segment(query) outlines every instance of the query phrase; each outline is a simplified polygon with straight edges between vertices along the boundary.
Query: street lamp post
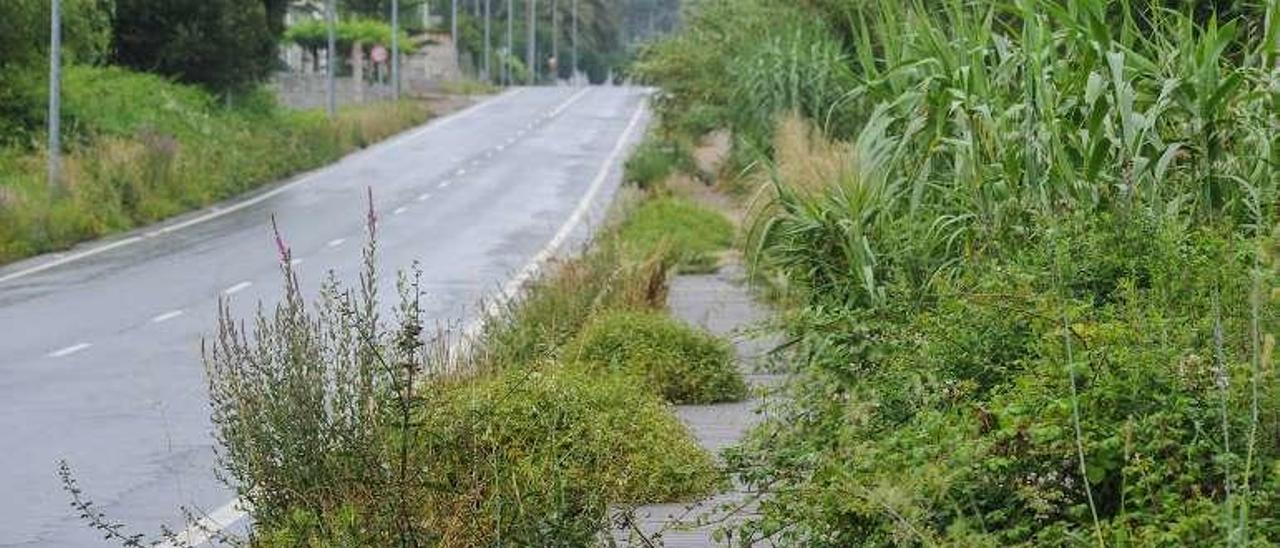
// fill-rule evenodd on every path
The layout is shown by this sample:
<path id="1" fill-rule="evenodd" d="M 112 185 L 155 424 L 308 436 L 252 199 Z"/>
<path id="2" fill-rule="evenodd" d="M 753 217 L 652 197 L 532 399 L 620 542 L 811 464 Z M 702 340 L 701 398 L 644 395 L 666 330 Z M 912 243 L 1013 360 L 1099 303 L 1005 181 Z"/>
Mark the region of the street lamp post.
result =
<path id="1" fill-rule="evenodd" d="M 491 83 L 491 59 L 492 55 L 491 46 L 491 0 L 484 0 L 484 45 L 483 80 L 487 83 Z"/>
<path id="2" fill-rule="evenodd" d="M 504 64 L 505 76 L 505 85 L 510 86 L 514 83 L 513 73 L 510 61 L 514 53 L 514 44 L 513 40 L 514 30 L 514 0 L 507 0 L 507 18 L 506 41 Z"/>
<path id="3" fill-rule="evenodd" d="M 336 52 L 335 8 L 334 4 L 335 0 L 326 0 L 327 49 L 326 76 L 326 111 L 331 118 L 335 116 L 337 108 L 336 101 L 335 76 Z"/>
<path id="4" fill-rule="evenodd" d="M 572 63 L 571 78 L 576 81 L 579 68 L 579 43 L 579 0 L 573 0 L 572 5 L 573 16 L 572 17 Z"/>
<path id="5" fill-rule="evenodd" d="M 60 117 L 61 103 L 60 99 L 61 75 L 61 0 L 53 0 L 51 4 L 50 71 L 48 114 L 48 184 L 51 189 L 56 189 L 59 185 L 59 175 L 61 147 L 60 142 Z"/>
<path id="6" fill-rule="evenodd" d="M 552 28 L 552 51 L 551 56 L 555 61 L 557 66 L 552 68 L 553 72 L 551 75 L 553 82 L 558 80 L 558 66 L 560 59 L 559 38 L 560 40 L 559 28 L 558 0 L 552 0 L 551 8 Z"/>
<path id="7" fill-rule="evenodd" d="M 399 7 L 398 0 L 391 0 L 391 24 L 392 28 L 391 43 L 391 75 L 393 83 L 393 98 L 398 101 L 401 95 L 400 60 L 399 37 Z"/>
<path id="8" fill-rule="evenodd" d="M 451 32 L 450 36 L 455 50 L 455 61 L 461 69 L 461 46 L 459 42 L 458 29 L 458 0 L 452 0 L 451 5 Z"/>
<path id="9" fill-rule="evenodd" d="M 537 62 L 536 39 L 536 27 L 537 21 L 536 12 L 537 0 L 528 0 L 528 33 L 527 56 L 528 80 L 529 85 L 534 85 L 537 81 Z"/>

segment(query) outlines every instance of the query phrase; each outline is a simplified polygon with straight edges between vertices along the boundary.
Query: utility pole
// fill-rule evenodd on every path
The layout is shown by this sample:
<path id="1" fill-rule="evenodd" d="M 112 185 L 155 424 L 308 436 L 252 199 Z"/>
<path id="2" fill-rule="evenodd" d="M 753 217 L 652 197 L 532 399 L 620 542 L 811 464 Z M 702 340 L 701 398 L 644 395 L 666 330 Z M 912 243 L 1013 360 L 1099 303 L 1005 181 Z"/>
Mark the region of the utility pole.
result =
<path id="1" fill-rule="evenodd" d="M 60 155 L 61 151 L 60 138 L 60 117 L 61 103 L 60 99 L 61 61 L 61 5 L 60 0 L 51 0 L 50 70 L 48 126 L 48 186 L 55 191 L 60 185 L 59 181 Z"/>
<path id="2" fill-rule="evenodd" d="M 337 108 L 336 101 L 335 76 L 336 50 L 335 8 L 334 4 L 335 0 L 326 0 L 327 47 L 326 78 L 326 107 L 329 117 L 335 117 Z"/>
<path id="3" fill-rule="evenodd" d="M 536 37 L 536 25 L 537 21 L 536 12 L 537 0 L 528 0 L 528 38 L 527 51 L 528 81 L 529 85 L 535 85 L 537 82 L 537 60 Z"/>
<path id="4" fill-rule="evenodd" d="M 507 20 L 505 56 L 504 60 L 505 82 L 507 86 L 513 85 L 513 73 L 510 62 L 514 54 L 514 44 L 513 40 L 514 28 L 514 0 L 507 0 Z"/>
<path id="5" fill-rule="evenodd" d="M 576 83 L 579 67 L 579 10 L 579 0 L 573 0 L 572 5 L 573 16 L 572 17 L 572 62 L 571 79 Z"/>
<path id="6" fill-rule="evenodd" d="M 491 4 L 492 0 L 484 0 L 484 43 L 483 80 L 487 83 L 491 83 L 491 60 L 492 56 L 491 45 L 491 20 L 492 16 L 491 9 Z"/>
<path id="7" fill-rule="evenodd" d="M 391 43 L 391 75 L 393 83 L 393 98 L 398 101 L 401 96 L 400 59 L 399 36 L 399 7 L 398 0 L 391 0 L 391 24 L 392 28 Z"/>

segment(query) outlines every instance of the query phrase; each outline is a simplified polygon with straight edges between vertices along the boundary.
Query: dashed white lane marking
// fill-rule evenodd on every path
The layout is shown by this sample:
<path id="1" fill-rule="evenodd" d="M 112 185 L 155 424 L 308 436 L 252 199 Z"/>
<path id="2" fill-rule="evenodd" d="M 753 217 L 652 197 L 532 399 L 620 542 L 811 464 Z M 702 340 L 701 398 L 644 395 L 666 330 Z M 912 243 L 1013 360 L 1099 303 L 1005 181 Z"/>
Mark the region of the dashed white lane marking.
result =
<path id="1" fill-rule="evenodd" d="M 400 215 L 408 211 L 408 207 L 400 207 L 393 211 L 393 215 Z"/>
<path id="2" fill-rule="evenodd" d="M 447 180 L 446 180 L 439 183 L 438 188 L 442 188 L 440 189 L 447 188 L 451 183 L 451 182 Z"/>
<path id="3" fill-rule="evenodd" d="M 460 177 L 465 175 L 467 173 L 465 169 L 458 169 L 456 173 L 456 176 Z"/>
<path id="4" fill-rule="evenodd" d="M 161 323 L 175 319 L 183 315 L 185 313 L 181 310 L 176 310 L 158 315 L 152 318 L 151 321 L 153 323 Z"/>
<path id="5" fill-rule="evenodd" d="M 344 238 L 340 238 L 329 241 L 326 245 L 331 248 L 341 246 L 347 240 Z"/>
<path id="6" fill-rule="evenodd" d="M 429 193 L 423 193 L 416 198 L 416 201 L 420 202 L 424 202 L 431 198 L 432 195 Z"/>
<path id="7" fill-rule="evenodd" d="M 252 286 L 252 282 L 245 281 L 236 284 L 224 290 L 223 294 L 228 296 L 233 295 L 246 289 Z"/>
<path id="8" fill-rule="evenodd" d="M 501 144 L 499 144 L 496 148 L 496 150 L 500 152 L 505 150 L 505 145 Z"/>
<path id="9" fill-rule="evenodd" d="M 49 353 L 47 357 L 54 358 L 62 358 L 85 350 L 91 347 L 92 343 L 79 343 Z"/>
<path id="10" fill-rule="evenodd" d="M 290 265 L 295 267 L 300 265 L 304 262 L 303 259 L 293 259 L 290 261 Z"/>

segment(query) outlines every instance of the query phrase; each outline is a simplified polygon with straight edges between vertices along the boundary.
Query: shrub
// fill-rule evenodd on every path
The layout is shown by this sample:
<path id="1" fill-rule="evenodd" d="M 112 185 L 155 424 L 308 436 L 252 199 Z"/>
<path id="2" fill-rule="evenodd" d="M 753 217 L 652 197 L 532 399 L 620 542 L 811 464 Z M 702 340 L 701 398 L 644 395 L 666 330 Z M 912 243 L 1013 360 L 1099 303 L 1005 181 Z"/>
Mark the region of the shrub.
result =
<path id="1" fill-rule="evenodd" d="M 492 377 L 443 388 L 440 403 L 422 415 L 427 436 L 422 448 L 429 465 L 425 471 L 428 483 L 451 486 L 429 495 L 424 518 L 448 546 L 537 545 L 580 546 L 593 544 L 606 519 L 608 506 L 696 499 L 711 493 L 720 482 L 710 456 L 702 450 L 656 395 L 636 388 L 628 376 L 613 374 L 602 375 L 550 364 L 510 370 Z"/>
<path id="2" fill-rule="evenodd" d="M 644 379 L 670 402 L 677 404 L 703 404 L 742 400 L 746 394 L 746 385 L 735 363 L 732 350 L 729 344 L 660 313 L 610 313 L 592 321 L 564 352 L 567 359 L 611 371 L 624 373 Z"/>
<path id="3" fill-rule="evenodd" d="M 595 241 L 590 251 L 555 265 L 555 272 L 532 281 L 521 295 L 519 303 L 503 311 L 499 318 L 487 324 L 482 341 L 485 367 L 501 369 L 536 363 L 556 356 L 560 348 L 571 340 L 593 316 L 608 311 L 644 311 L 661 310 L 666 306 L 668 270 L 672 267 L 668 255 L 661 251 L 637 262 L 621 255 L 613 233 L 605 233 Z"/>
<path id="4" fill-rule="evenodd" d="M 543 360 L 502 368 L 478 368 L 485 355 L 449 355 L 445 339 L 429 339 L 424 331 L 416 276 L 402 277 L 395 324 L 379 322 L 374 243 L 366 248 L 359 289 L 347 292 L 330 279 L 314 309 L 303 302 L 285 243 L 279 241 L 286 296 L 271 314 L 261 309 L 251 328 L 235 320 L 225 302 L 220 310 L 218 335 L 205 353 L 220 465 L 230 486 L 251 505 L 256 540 L 261 546 L 416 545 L 435 543 L 451 546 L 532 545 L 588 545 L 605 525 L 609 509 L 621 505 L 701 498 L 716 488 L 721 480 L 710 456 L 702 450 L 655 392 L 635 389 L 633 377 L 619 372 L 598 372 Z M 702 355 L 728 351 L 703 340 Z M 376 219 L 368 214 L 370 241 L 374 242 Z"/>
<path id="5" fill-rule="evenodd" d="M 689 151 L 679 143 L 672 141 L 664 141 L 651 137 L 643 142 L 633 153 L 624 166 L 624 179 L 642 189 L 651 189 L 661 184 L 676 171 L 689 169 L 693 164 Z"/>
<path id="6" fill-rule="evenodd" d="M 717 254 L 732 245 L 734 229 L 733 224 L 721 214 L 685 199 L 673 197 L 664 197 L 646 201 L 627 217 L 619 229 L 619 243 L 629 255 L 643 257 L 667 246 L 681 272 L 702 272 L 715 270 L 718 260 Z"/>

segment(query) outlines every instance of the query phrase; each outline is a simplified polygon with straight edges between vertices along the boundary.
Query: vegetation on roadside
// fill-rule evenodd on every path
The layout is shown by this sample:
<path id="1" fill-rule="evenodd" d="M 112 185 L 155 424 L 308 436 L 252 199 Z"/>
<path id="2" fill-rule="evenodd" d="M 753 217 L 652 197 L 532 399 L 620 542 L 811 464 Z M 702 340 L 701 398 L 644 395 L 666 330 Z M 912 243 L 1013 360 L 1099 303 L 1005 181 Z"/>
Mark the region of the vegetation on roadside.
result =
<path id="1" fill-rule="evenodd" d="M 732 223 L 720 213 L 687 199 L 673 196 L 659 196 L 643 203 L 624 221 L 619 230 L 619 243 L 629 255 L 640 257 L 649 255 L 664 247 L 668 248 L 680 272 L 692 273 L 714 271 L 719 261 L 719 255 L 730 248 L 733 242 L 734 228 Z"/>
<path id="2" fill-rule="evenodd" d="M 217 336 L 204 347 L 222 478 L 249 504 L 253 526 L 250 546 L 442 545 L 447 546 L 541 545 L 594 546 L 611 526 L 628 523 L 627 508 L 637 504 L 699 500 L 722 486 L 723 473 L 675 415 L 669 402 L 707 402 L 740 399 L 746 390 L 727 343 L 665 317 L 668 275 L 674 264 L 668 246 L 639 257 L 623 251 L 618 226 L 607 227 L 583 254 L 559 263 L 545 275 L 530 282 L 515 301 L 489 307 L 484 328 L 465 341 L 425 328 L 417 269 L 399 277 L 400 304 L 389 313 L 377 292 L 376 217 L 370 210 L 364 268 L 355 288 L 344 288 L 330 275 L 315 303 L 305 301 L 285 238 L 277 236 L 285 297 L 271 310 L 260 307 L 253 322 L 239 322 L 227 301 L 221 304 Z M 128 545 L 145 541 L 93 510 L 64 463 L 63 480 L 91 526 Z"/>
<path id="3" fill-rule="evenodd" d="M 561 349 L 593 316 L 619 310 L 654 310 L 665 305 L 666 261 L 658 258 L 632 265 L 605 246 L 569 261 L 530 288 L 525 300 L 493 318 L 480 338 L 460 350 L 449 337 L 426 332 L 418 304 L 421 293 L 413 274 L 400 279 L 401 303 L 390 325 L 381 319 L 373 243 L 365 250 L 365 269 L 358 289 L 346 290 L 330 279 L 315 306 L 303 302 L 285 243 L 279 244 L 287 294 L 274 313 L 261 313 L 251 329 L 240 326 L 227 306 L 222 311 L 218 337 L 206 355 L 222 466 L 236 492 L 252 503 L 256 542 L 262 546 L 428 544 L 452 546 L 529 545 L 590 545 L 607 526 L 611 509 L 646 502 L 692 500 L 706 495 L 720 484 L 720 473 L 655 390 L 646 390 L 627 372 L 595 369 L 559 360 Z M 711 366 L 711 359 L 726 358 L 724 343 L 687 333 L 663 347 Z M 370 242 L 375 242 L 376 218 L 369 216 Z"/>
<path id="4" fill-rule="evenodd" d="M 651 137 L 640 144 L 624 166 L 624 179 L 642 189 L 652 189 L 665 182 L 668 177 L 679 171 L 687 171 L 691 168 L 692 160 L 688 151 L 678 142 L 668 141 Z"/>
<path id="5" fill-rule="evenodd" d="M 1262 545 L 1280 542 L 1277 423 L 1280 401 L 1274 361 L 1277 197 L 1280 5 L 1274 2 L 1108 2 L 1089 0 L 998 2 L 707 0 L 694 7 L 683 33 L 648 50 L 638 70 L 664 89 L 657 105 L 666 130 L 696 135 L 721 126 L 734 130 L 737 154 L 756 167 L 748 251 L 761 276 L 778 290 L 795 363 L 795 378 L 748 442 L 730 453 L 731 468 L 743 483 L 766 494 L 758 516 L 732 531 L 737 543 L 769 539 L 783 545 Z"/>
<path id="6" fill-rule="evenodd" d="M 344 109 L 333 121 L 318 112 L 293 112 L 278 108 L 266 92 L 246 96 L 229 109 L 204 90 L 121 69 L 79 66 L 66 69 L 64 106 L 71 147 L 63 159 L 62 188 L 50 189 L 45 179 L 44 154 L 16 148 L 0 149 L 0 263 L 67 247 L 75 243 L 140 226 L 231 197 L 298 172 L 331 163 L 342 156 L 425 121 L 429 115 L 424 106 L 413 102 L 375 104 Z"/>
<path id="7" fill-rule="evenodd" d="M 586 326 L 565 352 L 567 359 L 590 366 L 594 369 L 620 373 L 650 385 L 668 401 L 674 404 L 705 404 L 738 401 L 745 397 L 747 388 L 735 361 L 732 349 L 727 342 L 685 325 L 663 314 L 624 312 L 604 315 Z"/>

